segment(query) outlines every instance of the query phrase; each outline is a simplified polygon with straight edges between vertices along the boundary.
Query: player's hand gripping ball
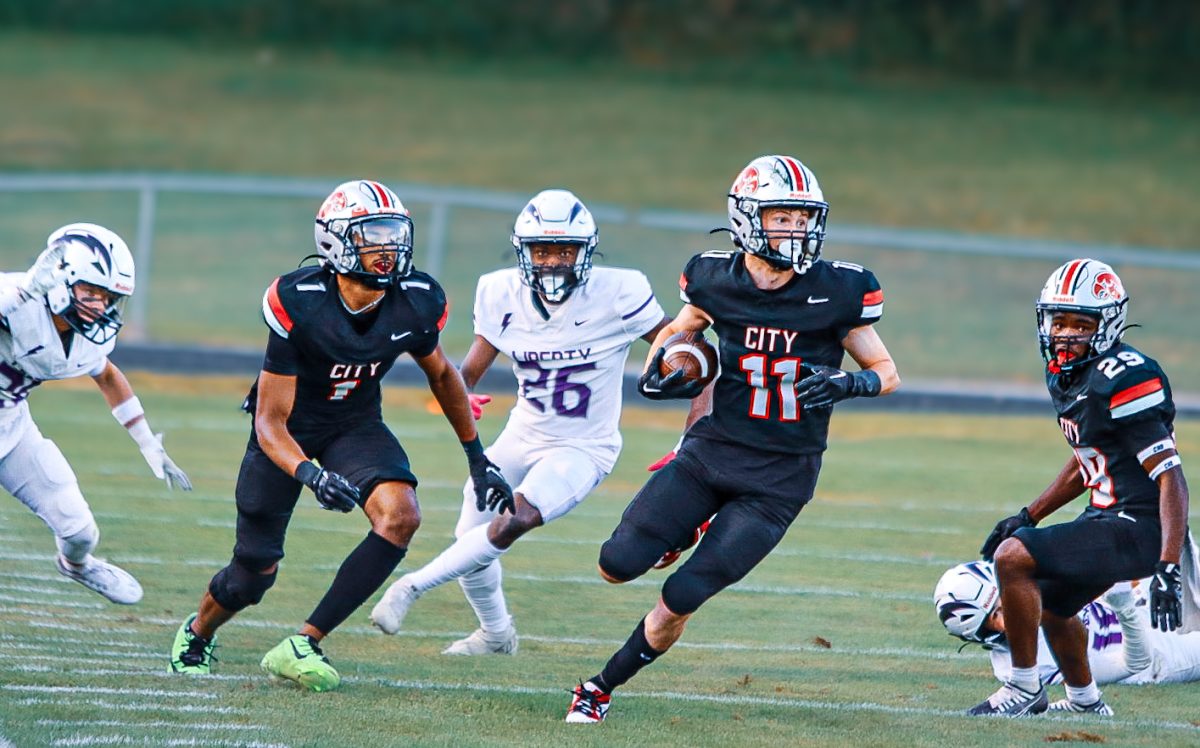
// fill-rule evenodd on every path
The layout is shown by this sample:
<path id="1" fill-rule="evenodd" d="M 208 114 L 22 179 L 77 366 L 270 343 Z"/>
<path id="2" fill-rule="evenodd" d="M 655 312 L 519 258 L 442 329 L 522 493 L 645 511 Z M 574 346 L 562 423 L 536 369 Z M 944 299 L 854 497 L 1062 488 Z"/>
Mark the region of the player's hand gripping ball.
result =
<path id="1" fill-rule="evenodd" d="M 661 375 L 665 378 L 678 370 L 683 369 L 682 380 L 689 382 L 699 382 L 701 388 L 713 380 L 717 374 L 718 358 L 716 349 L 699 333 L 686 331 L 677 333 L 664 340 L 663 347 L 664 353 L 659 366 Z"/>

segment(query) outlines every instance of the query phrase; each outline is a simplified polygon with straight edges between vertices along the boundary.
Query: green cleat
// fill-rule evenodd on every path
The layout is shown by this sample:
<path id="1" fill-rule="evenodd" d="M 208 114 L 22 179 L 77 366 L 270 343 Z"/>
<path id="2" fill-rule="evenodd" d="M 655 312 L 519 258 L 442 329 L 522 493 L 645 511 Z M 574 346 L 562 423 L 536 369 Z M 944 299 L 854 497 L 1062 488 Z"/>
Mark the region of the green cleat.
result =
<path id="1" fill-rule="evenodd" d="M 270 676 L 290 681 L 316 692 L 335 690 L 340 684 L 340 676 L 316 643 L 307 637 L 297 634 L 285 639 L 265 655 L 260 663 L 263 670 Z"/>
<path id="2" fill-rule="evenodd" d="M 217 659 L 212 655 L 216 645 L 216 635 L 210 640 L 202 638 L 192 631 L 191 624 L 197 618 L 194 613 L 181 625 L 176 634 L 172 650 L 169 672 L 175 672 L 208 675 L 211 671 L 211 663 Z"/>

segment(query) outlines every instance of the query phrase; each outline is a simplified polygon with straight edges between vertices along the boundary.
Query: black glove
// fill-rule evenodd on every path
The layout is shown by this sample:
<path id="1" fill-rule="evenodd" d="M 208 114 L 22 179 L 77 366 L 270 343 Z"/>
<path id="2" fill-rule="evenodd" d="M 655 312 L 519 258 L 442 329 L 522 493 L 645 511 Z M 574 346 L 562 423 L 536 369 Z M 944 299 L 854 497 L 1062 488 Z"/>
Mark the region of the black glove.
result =
<path id="1" fill-rule="evenodd" d="M 798 382 L 795 389 L 797 401 L 806 409 L 831 407 L 835 402 L 854 397 L 874 397 L 879 395 L 881 390 L 881 381 L 876 373 L 868 370 L 855 372 L 847 372 L 838 368 L 821 365 L 805 365 L 811 374 Z"/>
<path id="2" fill-rule="evenodd" d="M 1023 527 L 1034 527 L 1037 523 L 1030 515 L 1027 508 L 1022 508 L 1019 513 L 999 521 L 985 541 L 980 550 L 980 554 L 985 561 L 992 561 L 996 550 L 1003 541 L 1011 536 L 1019 529 Z"/>
<path id="3" fill-rule="evenodd" d="M 303 461 L 296 469 L 294 477 L 312 490 L 322 508 L 343 513 L 352 511 L 357 505 L 360 494 L 358 487 L 352 484 L 339 474 L 319 467 L 310 461 Z"/>
<path id="4" fill-rule="evenodd" d="M 661 373 L 661 366 L 666 353 L 665 347 L 660 347 L 638 381 L 638 390 L 644 397 L 654 400 L 679 399 L 691 399 L 697 396 L 704 390 L 706 383 L 700 380 L 684 380 L 684 369 L 678 369 L 664 377 Z"/>
<path id="5" fill-rule="evenodd" d="M 1181 626 L 1181 605 L 1182 591 L 1179 565 L 1174 563 L 1159 561 L 1156 565 L 1150 591 L 1150 615 L 1152 626 L 1164 632 L 1172 631 Z"/>
<path id="6" fill-rule="evenodd" d="M 472 442 L 463 442 L 463 447 L 468 459 L 469 471 L 476 500 L 477 511 L 496 511 L 501 514 L 505 512 L 515 515 L 516 507 L 512 490 L 496 465 L 487 459 L 480 441 L 477 436 Z"/>

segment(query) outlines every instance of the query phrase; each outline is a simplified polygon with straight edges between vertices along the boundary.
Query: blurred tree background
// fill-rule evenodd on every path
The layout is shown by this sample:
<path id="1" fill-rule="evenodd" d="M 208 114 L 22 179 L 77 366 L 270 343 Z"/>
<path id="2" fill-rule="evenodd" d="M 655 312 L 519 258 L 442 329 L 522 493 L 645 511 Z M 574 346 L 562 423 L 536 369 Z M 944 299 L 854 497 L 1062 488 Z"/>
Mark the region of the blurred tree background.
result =
<path id="1" fill-rule="evenodd" d="M 395 2 L 391 0 L 151 0 L 0 0 L 0 25 L 10 29 L 166 34 L 201 39 L 305 44 L 323 48 L 408 50 L 473 57 L 570 57 L 581 63 L 621 63 L 664 72 L 744 79 L 794 78 L 799 65 L 807 74 L 866 73 L 952 74 L 976 78 L 1096 86 L 1137 85 L 1161 90 L 1192 91 L 1200 71 L 1200 2 L 1189 0 L 587 0 L 572 3 L 559 0 L 480 0 Z"/>

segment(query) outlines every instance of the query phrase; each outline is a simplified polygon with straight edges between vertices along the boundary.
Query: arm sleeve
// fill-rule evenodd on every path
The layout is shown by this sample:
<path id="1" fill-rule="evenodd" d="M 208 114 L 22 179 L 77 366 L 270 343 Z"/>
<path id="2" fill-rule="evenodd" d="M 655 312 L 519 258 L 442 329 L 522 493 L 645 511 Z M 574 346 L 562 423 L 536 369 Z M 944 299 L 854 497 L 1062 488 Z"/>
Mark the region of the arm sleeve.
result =
<path id="1" fill-rule="evenodd" d="M 299 372 L 299 354 L 294 344 L 289 340 L 279 335 L 272 329 L 269 336 L 262 367 L 267 372 L 284 376 L 296 376 Z"/>
<path id="2" fill-rule="evenodd" d="M 620 315 L 624 331 L 632 338 L 640 337 L 653 328 L 667 315 L 657 300 L 646 277 L 642 273 L 634 271 L 620 285 L 614 304 L 616 312 Z"/>

